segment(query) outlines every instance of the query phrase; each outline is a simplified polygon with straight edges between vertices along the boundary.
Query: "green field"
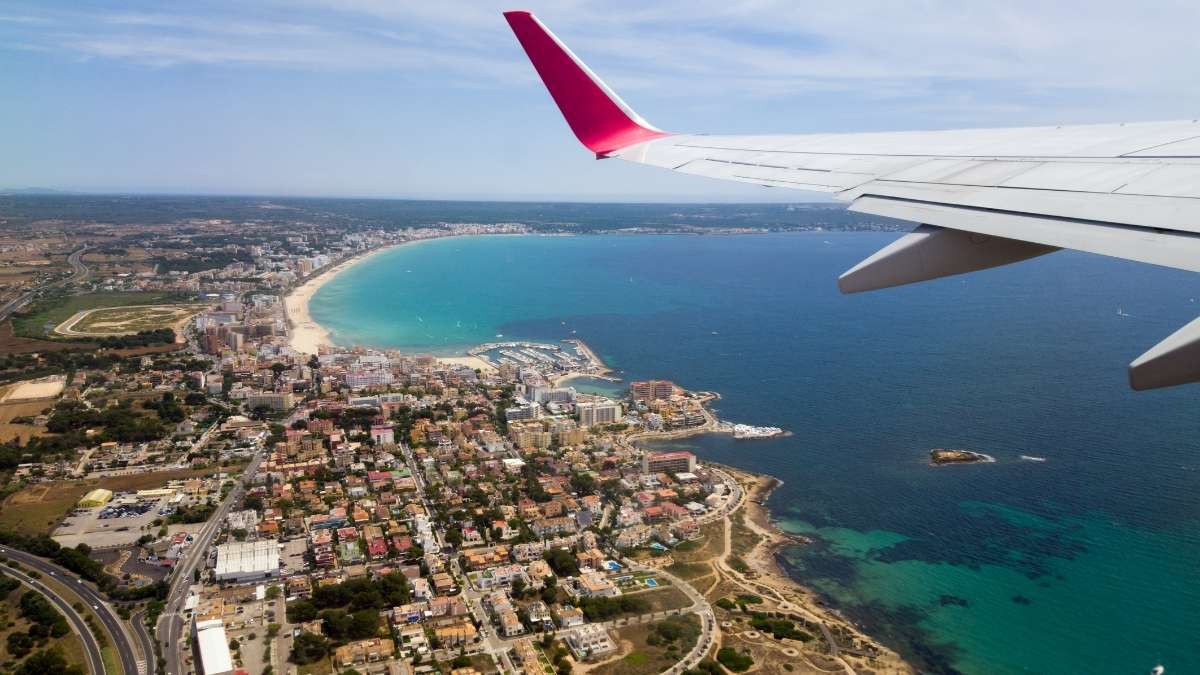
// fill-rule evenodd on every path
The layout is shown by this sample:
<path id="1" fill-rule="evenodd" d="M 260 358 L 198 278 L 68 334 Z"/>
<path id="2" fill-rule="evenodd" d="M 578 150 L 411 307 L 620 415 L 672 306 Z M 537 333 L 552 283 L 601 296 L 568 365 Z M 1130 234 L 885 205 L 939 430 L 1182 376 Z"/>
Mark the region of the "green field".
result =
<path id="1" fill-rule="evenodd" d="M 52 329 L 81 310 L 89 309 L 163 303 L 171 301 L 172 294 L 163 292 L 112 292 L 108 293 L 92 293 L 43 299 L 33 304 L 28 311 L 14 315 L 12 320 L 14 333 L 19 336 L 35 338 L 45 338 Z"/>

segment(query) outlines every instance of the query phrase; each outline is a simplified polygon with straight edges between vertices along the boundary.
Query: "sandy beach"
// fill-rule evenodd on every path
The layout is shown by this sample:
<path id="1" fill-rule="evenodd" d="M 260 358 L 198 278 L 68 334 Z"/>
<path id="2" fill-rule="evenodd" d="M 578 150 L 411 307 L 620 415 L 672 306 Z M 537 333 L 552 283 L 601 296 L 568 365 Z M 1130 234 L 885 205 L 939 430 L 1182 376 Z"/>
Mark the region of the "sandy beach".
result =
<path id="1" fill-rule="evenodd" d="M 460 365 L 486 373 L 493 373 L 497 370 L 494 366 L 481 358 L 474 356 L 456 356 L 452 357 L 437 357 L 441 363 L 449 365 Z"/>
<path id="2" fill-rule="evenodd" d="M 313 320 L 309 312 L 308 303 L 321 287 L 340 273 L 364 260 L 370 256 L 390 249 L 401 244 L 394 244 L 364 252 L 327 269 L 294 289 L 285 296 L 284 303 L 290 334 L 289 345 L 298 352 L 305 354 L 318 354 L 321 346 L 332 346 L 329 332 Z"/>

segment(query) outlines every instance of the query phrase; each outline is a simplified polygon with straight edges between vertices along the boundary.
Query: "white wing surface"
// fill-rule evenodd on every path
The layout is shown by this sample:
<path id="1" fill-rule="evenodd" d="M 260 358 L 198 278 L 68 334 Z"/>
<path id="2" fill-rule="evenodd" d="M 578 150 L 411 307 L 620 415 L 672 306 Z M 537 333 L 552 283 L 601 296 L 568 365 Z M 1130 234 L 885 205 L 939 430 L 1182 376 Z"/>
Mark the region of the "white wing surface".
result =
<path id="1" fill-rule="evenodd" d="M 1196 120 L 1124 124 L 879 133 L 746 136 L 666 133 L 650 125 L 629 107 L 530 12 L 506 12 L 508 22 L 576 136 L 599 158 L 615 158 L 699 176 L 784 188 L 830 193 L 856 211 L 915 222 L 918 228 L 843 274 L 837 282 L 843 292 L 866 291 L 1003 265 L 1066 248 L 1192 271 L 1200 271 L 1200 124 Z M 1130 384 L 1137 390 L 1200 381 L 1200 323 L 1198 319 L 1155 346 L 1129 365 Z"/>

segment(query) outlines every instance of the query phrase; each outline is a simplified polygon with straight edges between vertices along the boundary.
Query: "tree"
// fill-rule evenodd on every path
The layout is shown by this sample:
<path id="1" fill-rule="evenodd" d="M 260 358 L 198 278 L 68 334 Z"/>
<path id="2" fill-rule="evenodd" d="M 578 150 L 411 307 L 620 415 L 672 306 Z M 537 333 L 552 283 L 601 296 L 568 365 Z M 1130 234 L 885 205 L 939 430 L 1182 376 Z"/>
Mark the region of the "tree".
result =
<path id="1" fill-rule="evenodd" d="M 722 647 L 717 654 L 717 660 L 724 666 L 730 670 L 736 672 L 743 672 L 749 669 L 753 664 L 753 660 L 749 655 L 742 653 L 731 647 Z"/>
<path id="2" fill-rule="evenodd" d="M 300 599 L 288 604 L 286 610 L 287 621 L 294 624 L 311 621 L 317 617 L 318 610 L 314 603 L 305 599 Z"/>
<path id="3" fill-rule="evenodd" d="M 577 494 L 583 495 L 595 493 L 597 486 L 597 482 L 594 476 L 589 473 L 574 473 L 571 478 L 571 485 Z"/>
<path id="4" fill-rule="evenodd" d="M 684 671 L 683 675 L 725 675 L 727 671 L 718 663 L 710 659 L 703 659 L 695 668 L 689 669 Z"/>
<path id="5" fill-rule="evenodd" d="M 548 550 L 543 554 L 544 559 L 546 560 L 554 571 L 556 575 L 564 577 L 577 576 L 579 572 L 578 564 L 574 556 L 570 551 L 559 548 Z"/>
<path id="6" fill-rule="evenodd" d="M 32 650 L 34 643 L 31 637 L 26 632 L 12 632 L 7 637 L 7 650 L 10 655 L 18 659 L 22 658 Z"/>
<path id="7" fill-rule="evenodd" d="M 351 638 L 356 639 L 365 639 L 377 636 L 379 631 L 380 615 L 378 611 L 374 609 L 365 609 L 352 613 L 349 633 Z"/>
<path id="8" fill-rule="evenodd" d="M 61 649 L 57 647 L 41 651 L 31 656 L 15 671 L 15 675 L 45 675 L 45 673 L 55 673 L 55 675 L 83 675 L 83 668 L 76 665 L 68 665 Z"/>
<path id="9" fill-rule="evenodd" d="M 352 616 L 344 610 L 340 609 L 330 609 L 328 610 L 323 610 L 319 615 L 323 622 L 323 630 L 330 638 L 336 641 L 344 640 L 350 638 L 354 620 Z"/>
<path id="10" fill-rule="evenodd" d="M 393 607 L 409 603 L 411 597 L 411 589 L 407 578 L 402 572 L 394 571 L 381 578 L 378 584 L 383 598 L 383 604 L 380 608 Z"/>
<path id="11" fill-rule="evenodd" d="M 299 665 L 303 665 L 321 660 L 329 653 L 330 643 L 325 637 L 304 631 L 294 639 L 290 660 Z"/>

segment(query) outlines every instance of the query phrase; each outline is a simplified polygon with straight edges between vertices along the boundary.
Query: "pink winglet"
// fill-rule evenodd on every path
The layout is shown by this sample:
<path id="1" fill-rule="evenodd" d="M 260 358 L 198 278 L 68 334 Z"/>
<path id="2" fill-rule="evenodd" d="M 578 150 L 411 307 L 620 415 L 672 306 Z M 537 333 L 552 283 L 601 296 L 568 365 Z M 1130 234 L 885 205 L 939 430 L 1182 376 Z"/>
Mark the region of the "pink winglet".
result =
<path id="1" fill-rule="evenodd" d="M 529 11 L 505 11 L 506 19 L 572 130 L 580 141 L 600 158 L 634 144 L 668 135 L 652 126 L 631 109 Z"/>

